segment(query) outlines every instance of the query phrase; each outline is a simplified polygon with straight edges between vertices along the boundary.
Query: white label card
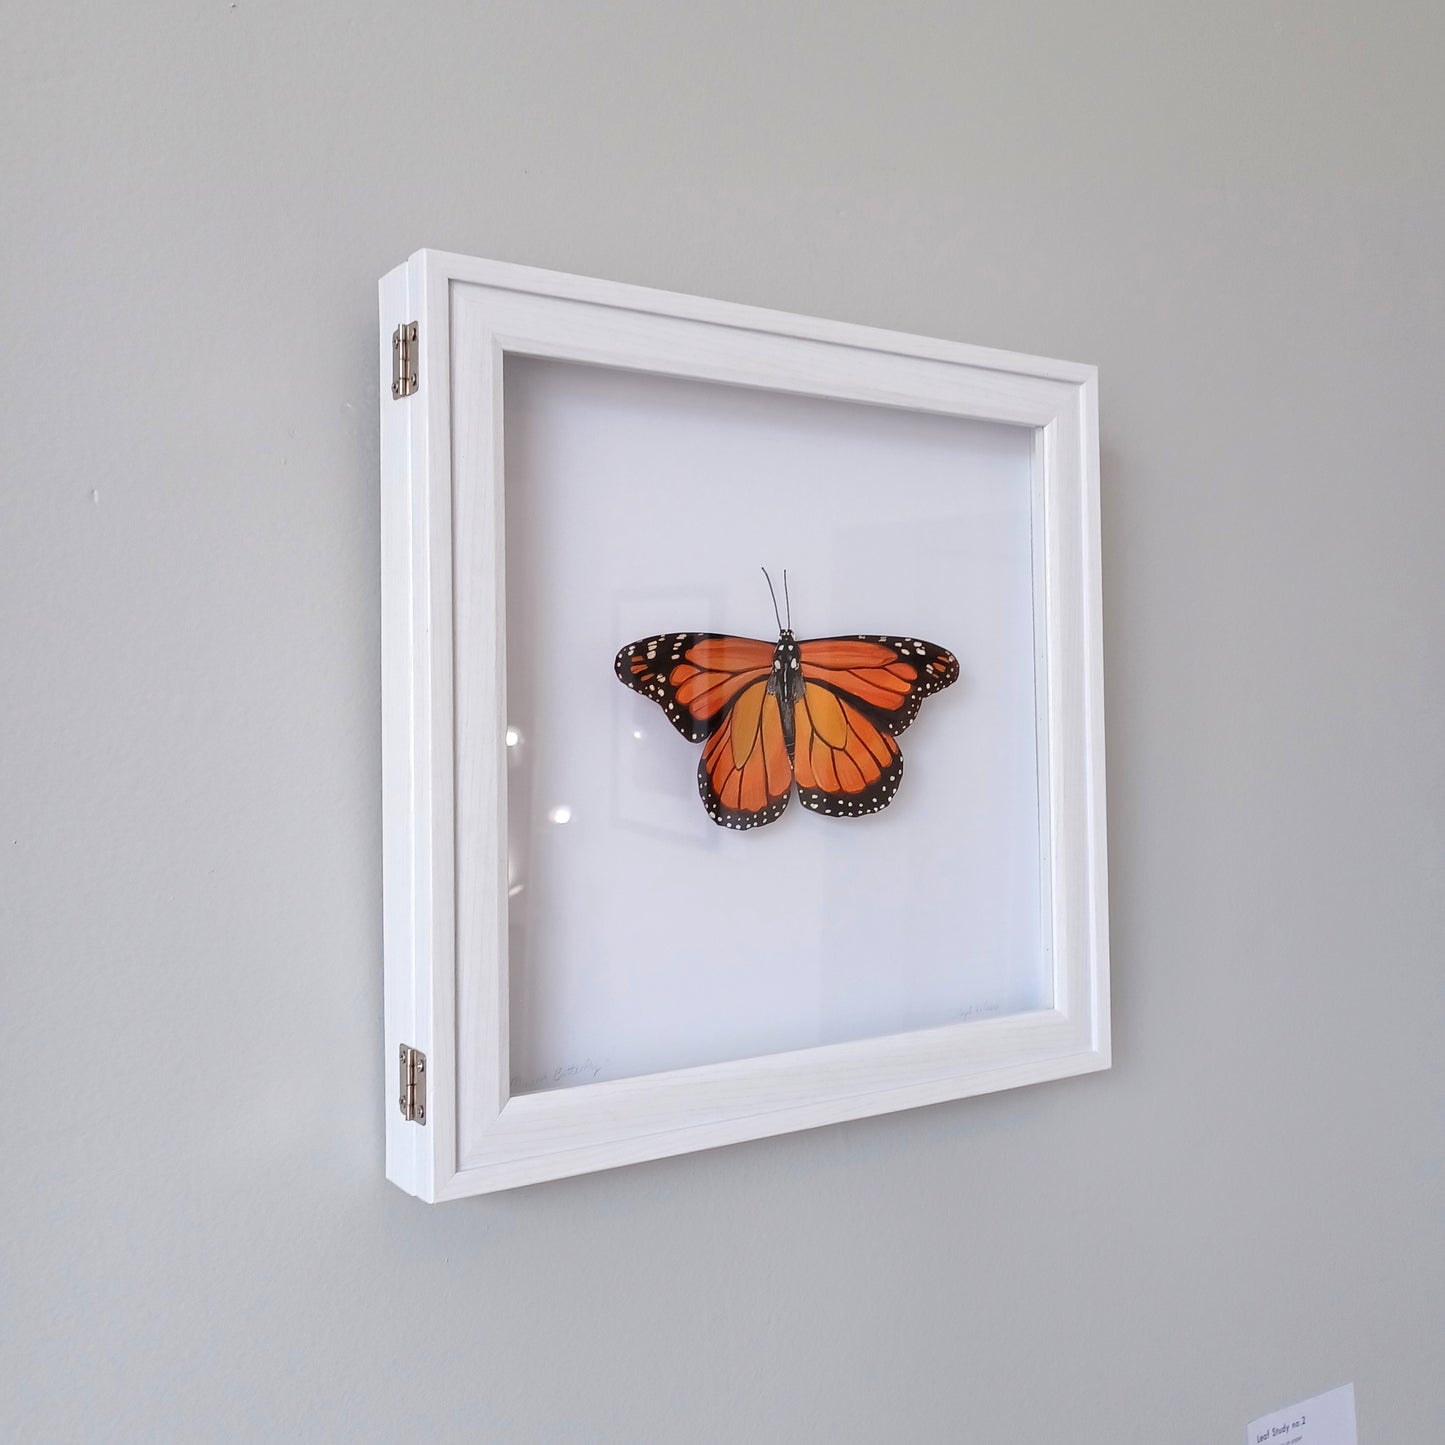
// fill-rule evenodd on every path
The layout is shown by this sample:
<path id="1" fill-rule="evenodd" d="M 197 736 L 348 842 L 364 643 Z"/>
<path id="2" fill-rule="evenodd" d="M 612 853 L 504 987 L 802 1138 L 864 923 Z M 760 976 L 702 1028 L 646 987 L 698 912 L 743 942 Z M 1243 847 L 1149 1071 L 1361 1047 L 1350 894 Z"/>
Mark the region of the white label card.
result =
<path id="1" fill-rule="evenodd" d="M 1358 1445 L 1353 1384 L 1347 1384 L 1317 1396 L 1258 1418 L 1246 1428 L 1246 1445 Z"/>

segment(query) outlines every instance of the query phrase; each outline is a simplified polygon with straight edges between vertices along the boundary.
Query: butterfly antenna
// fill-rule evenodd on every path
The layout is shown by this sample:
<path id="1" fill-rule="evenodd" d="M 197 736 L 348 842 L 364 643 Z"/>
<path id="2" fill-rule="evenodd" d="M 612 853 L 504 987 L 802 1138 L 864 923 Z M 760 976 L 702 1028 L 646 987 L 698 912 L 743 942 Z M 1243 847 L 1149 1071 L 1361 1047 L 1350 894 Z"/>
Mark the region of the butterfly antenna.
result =
<path id="1" fill-rule="evenodd" d="M 780 633 L 784 630 L 782 620 L 778 610 L 775 591 L 769 575 L 763 566 L 762 571 L 768 586 L 774 609 L 775 615 Z"/>
<path id="2" fill-rule="evenodd" d="M 787 620 L 787 629 L 791 632 L 791 614 L 790 597 L 788 591 L 787 571 L 785 567 L 783 574 L 785 593 L 785 612 Z"/>

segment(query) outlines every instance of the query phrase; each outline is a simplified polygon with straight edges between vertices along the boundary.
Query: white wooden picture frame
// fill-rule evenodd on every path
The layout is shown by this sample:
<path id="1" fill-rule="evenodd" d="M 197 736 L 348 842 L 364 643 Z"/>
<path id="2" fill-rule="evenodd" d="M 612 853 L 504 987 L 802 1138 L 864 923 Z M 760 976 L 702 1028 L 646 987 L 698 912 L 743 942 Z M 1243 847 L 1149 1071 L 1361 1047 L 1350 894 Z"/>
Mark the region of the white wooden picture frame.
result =
<path id="1" fill-rule="evenodd" d="M 426 1201 L 443 1200 L 1107 1068 L 1110 1060 L 1096 372 L 1094 368 L 423 250 L 380 282 L 386 1177 Z M 1044 983 L 1038 1000 L 995 1013 L 966 1006 L 917 1028 L 820 1032 L 821 1042 L 735 1054 L 680 1039 L 685 1066 L 652 1068 L 622 1056 L 613 1070 L 556 1068 L 543 1086 L 518 1085 L 509 927 L 509 795 L 508 640 L 520 622 L 509 617 L 506 410 L 524 384 L 556 408 L 601 375 L 568 370 L 580 364 L 619 379 L 602 401 L 645 431 L 650 383 L 702 387 L 687 402 L 726 408 L 742 387 L 800 408 L 835 402 L 846 425 L 871 428 L 871 418 L 938 418 L 940 426 L 986 424 L 1019 439 L 1018 515 L 1024 519 L 1027 638 L 1015 671 L 1028 680 L 1031 716 L 1008 730 L 1029 752 L 1037 880 L 1035 964 Z M 946 714 L 933 698 L 904 740 L 918 828 L 928 799 L 958 767 L 958 718 L 988 705 L 987 686 Z M 818 847 L 808 829 L 863 830 L 875 821 L 809 817 L 780 821 L 772 849 Z M 662 625 L 764 635 L 755 614 L 736 622 L 729 601 L 725 627 L 687 616 Z M 689 789 L 696 760 L 675 735 L 659 757 Z M 619 729 L 641 716 L 606 705 L 583 718 L 591 735 Z M 704 850 L 678 864 L 691 877 L 728 865 Z M 610 652 L 597 658 L 623 706 L 647 705 L 615 685 Z M 907 489 L 910 460 L 902 443 L 889 486 Z M 907 886 L 892 885 L 876 909 L 908 908 Z M 767 1019 L 768 989 L 753 982 L 748 1013 Z M 914 823 L 902 813 L 878 839 L 906 839 Z M 756 565 L 779 557 L 746 555 L 735 563 L 760 588 Z M 687 987 L 669 1018 L 686 1035 Z M 967 962 L 927 959 L 936 977 Z M 540 405 L 528 413 L 531 428 L 551 425 Z M 705 505 L 680 487 L 677 507 Z M 817 637 L 853 628 L 799 628 Z M 828 610 L 818 584 L 809 605 Z M 619 528 L 637 529 L 621 505 Z M 727 855 L 748 868 L 759 855 Z"/>

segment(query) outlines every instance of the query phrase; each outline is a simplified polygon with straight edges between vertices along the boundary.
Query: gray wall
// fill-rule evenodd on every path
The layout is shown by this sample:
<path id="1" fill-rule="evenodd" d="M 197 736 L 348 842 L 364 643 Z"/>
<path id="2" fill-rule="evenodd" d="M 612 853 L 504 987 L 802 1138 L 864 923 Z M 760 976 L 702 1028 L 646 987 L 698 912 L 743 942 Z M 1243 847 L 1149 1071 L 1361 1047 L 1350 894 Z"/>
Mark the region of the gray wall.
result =
<path id="1" fill-rule="evenodd" d="M 0 528 L 0 904 L 5 1062 L 1 1436 L 26 1441 L 483 1439 L 513 1441 L 1237 1441 L 1252 1414 L 1353 1378 L 1365 1440 L 1439 1438 L 1445 1421 L 1442 766 L 1445 307 L 1444 10 L 1432 3 L 852 3 L 379 4 L 141 1 L 5 7 Z M 374 280 L 422 244 L 1100 364 L 1117 1067 L 1111 1073 L 427 1210 L 381 1180 L 378 536 Z"/>

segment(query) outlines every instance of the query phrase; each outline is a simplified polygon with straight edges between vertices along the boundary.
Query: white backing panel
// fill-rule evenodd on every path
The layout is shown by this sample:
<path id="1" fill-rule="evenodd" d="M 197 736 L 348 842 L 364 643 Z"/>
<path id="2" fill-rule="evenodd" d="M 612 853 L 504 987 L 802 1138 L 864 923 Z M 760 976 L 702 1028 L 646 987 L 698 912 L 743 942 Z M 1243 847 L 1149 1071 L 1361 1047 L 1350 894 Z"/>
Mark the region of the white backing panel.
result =
<path id="1" fill-rule="evenodd" d="M 1041 922 L 1030 428 L 511 355 L 505 361 L 511 1092 L 521 1093 L 1050 1007 L 1050 977 Z M 961 681 L 929 701 L 902 740 L 906 772 L 897 799 L 882 814 L 862 819 L 826 819 L 793 802 L 779 822 L 744 834 L 720 829 L 705 814 L 696 787 L 699 747 L 676 735 L 657 706 L 618 684 L 611 666 L 618 647 L 652 632 L 710 629 L 775 640 L 777 628 L 760 564 L 771 570 L 782 603 L 782 568 L 788 568 L 797 636 L 876 631 L 928 638 L 957 653 Z"/>

